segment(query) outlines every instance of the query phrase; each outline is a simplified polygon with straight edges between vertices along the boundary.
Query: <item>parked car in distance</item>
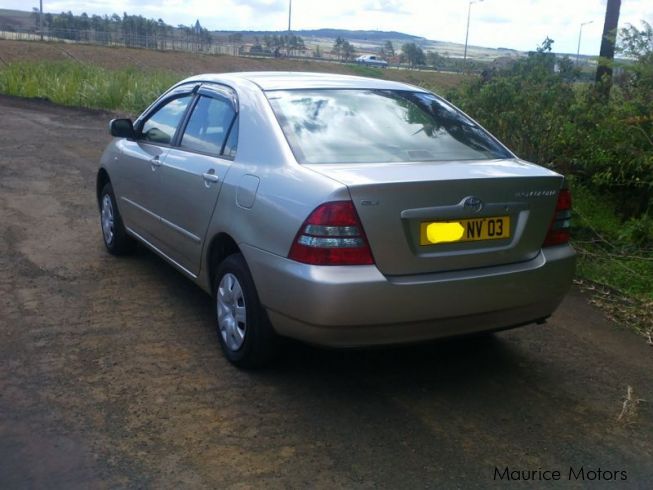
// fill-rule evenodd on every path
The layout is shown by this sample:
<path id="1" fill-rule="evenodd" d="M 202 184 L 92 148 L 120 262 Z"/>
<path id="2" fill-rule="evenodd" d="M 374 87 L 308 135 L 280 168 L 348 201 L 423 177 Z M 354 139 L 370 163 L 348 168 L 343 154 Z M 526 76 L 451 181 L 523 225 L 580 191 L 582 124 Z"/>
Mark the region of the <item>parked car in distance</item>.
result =
<path id="1" fill-rule="evenodd" d="M 329 74 L 253 72 L 199 75 L 183 80 L 164 93 L 134 121 L 116 118 L 109 124 L 113 139 L 101 157 L 96 186 L 102 233 L 106 248 L 113 255 L 127 254 L 140 241 L 213 296 L 218 337 L 225 356 L 238 367 L 260 366 L 272 357 L 281 336 L 321 345 L 343 347 L 404 343 L 509 328 L 545 320 L 554 311 L 571 285 L 576 257 L 569 241 L 571 199 L 562 175 L 518 158 L 483 128 L 440 97 L 421 88 L 391 81 Z"/>
<path id="2" fill-rule="evenodd" d="M 388 66 L 388 62 L 379 57 L 375 55 L 363 55 L 356 58 L 356 63 L 360 64 L 378 67 L 382 68 L 386 68 Z"/>

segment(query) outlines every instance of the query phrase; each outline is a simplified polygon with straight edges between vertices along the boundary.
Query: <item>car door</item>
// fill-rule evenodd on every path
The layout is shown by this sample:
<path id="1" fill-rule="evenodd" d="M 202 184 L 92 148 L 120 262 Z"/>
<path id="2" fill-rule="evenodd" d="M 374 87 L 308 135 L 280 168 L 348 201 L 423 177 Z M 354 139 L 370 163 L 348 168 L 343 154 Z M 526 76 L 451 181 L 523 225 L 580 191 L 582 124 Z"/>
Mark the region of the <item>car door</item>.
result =
<path id="1" fill-rule="evenodd" d="M 207 228 L 225 177 L 231 165 L 237 140 L 237 102 L 231 89 L 203 87 L 199 90 L 184 127 L 178 138 L 178 145 L 170 149 L 161 167 L 161 189 L 164 203 L 162 213 L 164 250 L 167 255 L 192 274 L 198 274 L 201 254 Z"/>
<path id="2" fill-rule="evenodd" d="M 116 162 L 119 167 L 119 204 L 126 226 L 156 246 L 162 228 L 160 220 L 161 209 L 160 168 L 168 153 L 177 131 L 193 98 L 193 94 L 186 89 L 170 95 L 135 125 L 137 140 L 123 140 L 118 144 L 121 155 Z"/>

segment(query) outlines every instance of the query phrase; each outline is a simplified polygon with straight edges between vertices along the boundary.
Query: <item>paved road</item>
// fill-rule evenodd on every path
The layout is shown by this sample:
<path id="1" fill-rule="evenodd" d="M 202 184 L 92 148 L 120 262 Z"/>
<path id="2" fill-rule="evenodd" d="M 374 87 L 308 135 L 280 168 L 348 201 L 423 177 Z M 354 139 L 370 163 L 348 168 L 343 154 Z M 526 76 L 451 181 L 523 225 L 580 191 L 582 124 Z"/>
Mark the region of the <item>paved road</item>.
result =
<path id="1" fill-rule="evenodd" d="M 482 339 L 463 339 L 413 347 L 347 352 L 289 345 L 276 368 L 251 374 L 234 369 L 221 356 L 213 332 L 210 298 L 156 257 L 144 250 L 127 259 L 113 259 L 103 251 L 94 199 L 94 172 L 100 152 L 107 140 L 107 114 L 80 111 L 16 99 L 0 98 L 0 488 L 177 488 L 181 487 L 228 488 L 421 488 L 486 487 L 493 483 L 494 470 L 561 470 L 561 484 L 569 486 L 569 467 L 586 478 L 571 481 L 573 488 L 597 484 L 595 470 L 637 489 L 653 481 L 653 351 L 642 339 L 609 323 L 580 293 L 573 291 L 547 326 L 533 326 Z M 617 422 L 629 384 L 638 398 L 647 398 Z"/>

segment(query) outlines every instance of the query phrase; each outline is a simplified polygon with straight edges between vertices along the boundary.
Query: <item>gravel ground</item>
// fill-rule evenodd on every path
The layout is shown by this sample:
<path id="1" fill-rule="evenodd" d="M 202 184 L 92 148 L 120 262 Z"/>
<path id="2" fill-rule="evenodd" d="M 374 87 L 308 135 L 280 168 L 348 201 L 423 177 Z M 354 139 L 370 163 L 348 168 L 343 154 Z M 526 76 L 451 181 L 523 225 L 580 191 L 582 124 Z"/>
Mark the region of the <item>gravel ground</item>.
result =
<path id="1" fill-rule="evenodd" d="M 103 250 L 94 195 L 95 169 L 107 139 L 108 114 L 63 108 L 42 102 L 0 97 L 0 488 L 343 488 L 397 488 L 488 487 L 498 469 L 561 471 L 559 486 L 613 486 L 608 477 L 634 488 L 648 488 L 653 478 L 653 351 L 640 337 L 614 326 L 577 291 L 573 291 L 546 326 L 532 326 L 479 339 L 462 339 L 411 347 L 350 351 L 323 350 L 290 343 L 277 365 L 263 372 L 240 372 L 223 360 L 214 334 L 210 298 L 158 258 L 144 249 L 124 260 L 111 257 Z M 620 420 L 628 385 L 634 391 Z"/>

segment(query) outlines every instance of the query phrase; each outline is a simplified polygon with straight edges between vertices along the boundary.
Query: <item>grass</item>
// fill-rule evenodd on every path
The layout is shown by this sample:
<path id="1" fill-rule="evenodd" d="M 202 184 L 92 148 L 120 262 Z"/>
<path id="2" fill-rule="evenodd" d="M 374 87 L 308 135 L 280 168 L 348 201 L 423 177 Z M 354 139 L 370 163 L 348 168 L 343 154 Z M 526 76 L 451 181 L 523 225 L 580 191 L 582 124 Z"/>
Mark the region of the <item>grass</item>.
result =
<path id="1" fill-rule="evenodd" d="M 640 245 L 629 236 L 633 227 L 631 224 L 623 224 L 616 213 L 617 204 L 582 187 L 576 186 L 574 190 L 574 242 L 581 255 L 578 268 L 580 275 L 585 278 L 623 292 L 641 297 L 653 301 L 653 250 L 647 249 L 645 245 Z"/>
<path id="2" fill-rule="evenodd" d="M 650 220 L 645 217 L 625 223 L 617 215 L 618 203 L 578 185 L 572 183 L 574 203 L 573 226 L 573 244 L 578 252 L 577 274 L 581 287 L 591 290 L 593 302 L 602 308 L 612 319 L 649 337 L 653 334 L 653 250 L 650 239 L 653 234 L 653 227 Z"/>
<path id="3" fill-rule="evenodd" d="M 141 112 L 146 106 L 171 85 L 191 74 L 172 70 L 146 70 L 130 67 L 112 69 L 89 63 L 82 63 L 71 60 L 59 60 L 53 61 L 35 60 L 10 62 L 0 68 L 0 93 L 17 96 L 46 98 L 56 103 L 64 105 L 111 110 L 120 110 L 134 114 Z M 377 78 L 383 78 L 420 85 L 438 91 L 443 91 L 458 84 L 463 79 L 459 76 L 426 71 L 422 72 L 406 70 L 383 70 L 378 68 L 349 64 L 329 66 L 342 73 Z M 293 63 L 292 67 L 280 66 L 285 69 L 307 69 L 323 68 L 320 64 L 299 61 Z M 266 69 L 275 69 L 272 65 Z"/>
<path id="4" fill-rule="evenodd" d="M 112 110 L 121 110 L 134 114 L 141 112 L 161 93 L 183 77 L 176 73 L 166 72 L 150 72 L 129 68 L 114 70 L 79 63 L 72 61 L 40 61 L 36 62 L 13 62 L 0 70 L 0 93 L 16 96 L 46 98 L 61 105 Z"/>

